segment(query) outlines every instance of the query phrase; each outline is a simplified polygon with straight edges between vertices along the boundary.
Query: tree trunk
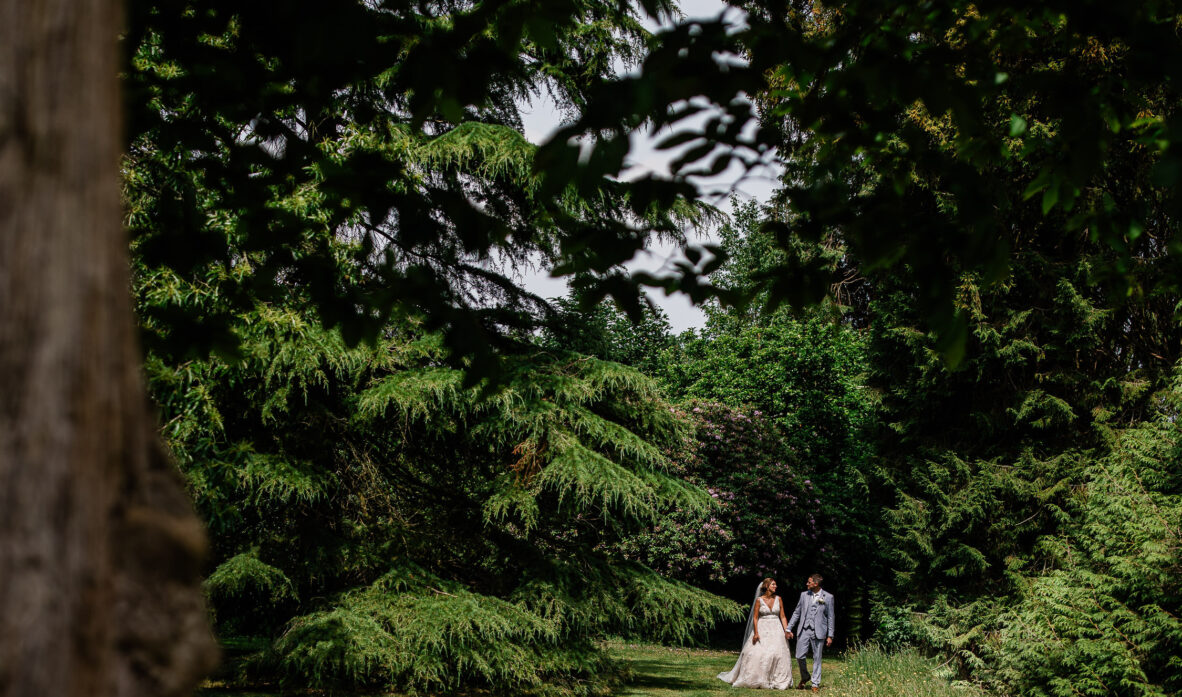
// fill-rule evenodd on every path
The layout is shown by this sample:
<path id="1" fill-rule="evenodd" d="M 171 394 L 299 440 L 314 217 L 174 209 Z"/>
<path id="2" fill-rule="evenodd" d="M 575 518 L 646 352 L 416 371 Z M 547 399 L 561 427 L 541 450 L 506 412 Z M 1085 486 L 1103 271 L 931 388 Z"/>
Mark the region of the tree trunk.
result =
<path id="1" fill-rule="evenodd" d="M 199 586 L 206 541 L 176 472 L 159 443 L 141 379 L 129 285 L 128 250 L 121 223 L 119 164 L 121 142 L 117 39 L 124 11 L 120 0 L 3 0 L 0 4 L 0 696 L 178 695 L 189 692 L 216 657 Z"/>

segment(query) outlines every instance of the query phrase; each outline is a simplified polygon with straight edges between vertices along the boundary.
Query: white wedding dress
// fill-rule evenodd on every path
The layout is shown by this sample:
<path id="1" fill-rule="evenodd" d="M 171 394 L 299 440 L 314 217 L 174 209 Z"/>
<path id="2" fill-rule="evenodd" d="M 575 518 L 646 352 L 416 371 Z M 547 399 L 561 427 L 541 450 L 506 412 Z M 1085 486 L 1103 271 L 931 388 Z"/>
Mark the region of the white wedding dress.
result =
<path id="1" fill-rule="evenodd" d="M 739 658 L 731 671 L 719 674 L 718 678 L 736 687 L 776 689 L 786 689 L 792 686 L 793 677 L 791 656 L 788 643 L 780 617 L 780 599 L 777 595 L 770 609 L 761 598 L 756 601 L 758 612 L 755 620 L 760 638 L 758 643 L 752 643 L 750 633 L 746 636 Z"/>

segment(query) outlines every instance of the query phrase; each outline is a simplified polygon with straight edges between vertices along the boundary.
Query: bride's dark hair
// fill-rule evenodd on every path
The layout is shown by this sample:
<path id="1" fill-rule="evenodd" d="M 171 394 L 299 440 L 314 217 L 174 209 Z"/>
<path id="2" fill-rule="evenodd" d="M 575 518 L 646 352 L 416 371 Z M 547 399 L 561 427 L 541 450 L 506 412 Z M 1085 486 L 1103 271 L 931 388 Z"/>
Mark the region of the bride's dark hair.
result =
<path id="1" fill-rule="evenodd" d="M 768 577 L 762 581 L 760 588 L 760 593 L 762 594 L 766 592 L 770 585 L 770 584 L 774 582 L 774 578 Z"/>

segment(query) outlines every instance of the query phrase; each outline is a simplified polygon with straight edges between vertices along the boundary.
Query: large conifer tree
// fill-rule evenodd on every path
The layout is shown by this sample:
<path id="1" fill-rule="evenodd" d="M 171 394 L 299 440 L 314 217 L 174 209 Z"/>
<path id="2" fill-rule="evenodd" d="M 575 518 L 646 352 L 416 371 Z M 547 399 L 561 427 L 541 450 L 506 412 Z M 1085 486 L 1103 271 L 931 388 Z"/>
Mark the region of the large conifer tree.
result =
<path id="1" fill-rule="evenodd" d="M 554 189 L 522 136 L 519 109 L 529 95 L 548 89 L 568 110 L 581 107 L 586 90 L 638 55 L 647 37 L 631 4 L 595 3 L 214 3 L 180 14 L 171 6 L 139 5 L 127 40 L 134 111 L 126 191 L 137 259 L 136 287 L 150 375 L 169 439 L 212 531 L 217 565 L 206 582 L 221 634 L 253 648 L 240 677 L 316 685 L 588 692 L 603 688 L 612 677 L 597 642 L 611 632 L 680 641 L 736 607 L 624 560 L 613 544 L 671 505 L 701 510 L 710 499 L 666 473 L 666 448 L 682 429 L 649 381 L 631 369 L 561 350 L 536 351 L 529 332 L 552 314 L 547 304 L 523 291 L 512 273 L 523 264 L 563 265 L 586 282 L 607 276 L 653 234 L 676 234 L 699 213 L 674 190 L 656 207 L 603 178 Z M 492 377 L 481 392 L 468 386 L 477 377 Z"/>

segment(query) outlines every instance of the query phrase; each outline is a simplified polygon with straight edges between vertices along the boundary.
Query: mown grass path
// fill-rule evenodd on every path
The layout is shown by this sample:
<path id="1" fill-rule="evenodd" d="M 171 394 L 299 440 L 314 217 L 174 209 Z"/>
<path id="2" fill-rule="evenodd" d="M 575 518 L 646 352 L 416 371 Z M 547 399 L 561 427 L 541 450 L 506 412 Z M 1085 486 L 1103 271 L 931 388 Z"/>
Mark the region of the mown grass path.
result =
<path id="1" fill-rule="evenodd" d="M 982 697 L 986 694 L 976 686 L 953 682 L 940 674 L 936 663 L 912 651 L 888 655 L 870 648 L 824 658 L 822 697 Z M 699 697 L 764 695 L 775 694 L 765 690 L 734 688 L 716 678 L 717 674 L 730 669 L 737 657 L 737 652 L 678 648 L 633 644 L 618 644 L 611 647 L 613 654 L 629 668 L 631 675 L 626 684 L 614 693 L 614 697 Z M 784 695 L 806 695 L 808 691 L 786 690 Z M 794 672 L 794 679 L 799 681 L 799 675 Z"/>
<path id="2" fill-rule="evenodd" d="M 717 679 L 717 674 L 730 669 L 737 657 L 737 652 L 676 648 L 653 645 L 613 642 L 607 648 L 629 671 L 629 678 L 612 693 L 612 697 L 737 697 L 781 695 L 786 697 L 811 695 L 811 692 L 794 690 L 776 691 L 735 688 Z M 872 647 L 825 657 L 821 697 L 986 697 L 986 693 L 976 686 L 953 682 L 941 675 L 937 663 L 912 651 L 886 654 Z M 239 690 L 221 683 L 210 683 L 198 693 L 199 697 L 277 697 L 281 695 L 325 695 L 319 690 L 290 690 L 283 692 Z M 401 697 L 400 693 L 375 693 L 386 697 Z M 486 695 L 485 690 L 464 695 Z M 362 693 L 367 697 L 376 697 L 374 693 Z"/>

